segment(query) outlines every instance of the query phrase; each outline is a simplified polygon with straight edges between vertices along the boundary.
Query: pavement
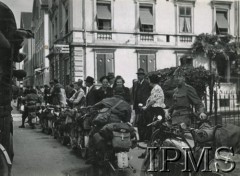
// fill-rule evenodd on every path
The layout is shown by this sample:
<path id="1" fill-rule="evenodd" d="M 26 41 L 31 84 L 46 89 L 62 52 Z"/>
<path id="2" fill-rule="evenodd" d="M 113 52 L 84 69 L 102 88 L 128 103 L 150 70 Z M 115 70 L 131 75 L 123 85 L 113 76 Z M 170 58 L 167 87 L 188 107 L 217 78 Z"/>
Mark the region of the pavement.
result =
<path id="1" fill-rule="evenodd" d="M 14 102 L 12 105 L 13 109 L 12 114 L 13 118 L 14 130 L 13 138 L 14 142 L 14 153 L 15 153 L 12 170 L 12 176 L 83 176 L 90 176 L 92 169 L 90 165 L 85 165 L 85 161 L 82 159 L 68 147 L 63 146 L 56 140 L 52 136 L 42 133 L 40 128 L 32 129 L 26 124 L 26 128 L 18 128 L 21 123 L 21 115 L 16 109 L 16 105 Z M 129 152 L 129 162 L 137 172 L 135 174 L 131 173 L 130 175 L 136 176 L 140 174 L 140 170 L 142 163 L 143 159 L 138 159 L 139 155 L 145 151 L 139 148 L 135 148 Z"/>

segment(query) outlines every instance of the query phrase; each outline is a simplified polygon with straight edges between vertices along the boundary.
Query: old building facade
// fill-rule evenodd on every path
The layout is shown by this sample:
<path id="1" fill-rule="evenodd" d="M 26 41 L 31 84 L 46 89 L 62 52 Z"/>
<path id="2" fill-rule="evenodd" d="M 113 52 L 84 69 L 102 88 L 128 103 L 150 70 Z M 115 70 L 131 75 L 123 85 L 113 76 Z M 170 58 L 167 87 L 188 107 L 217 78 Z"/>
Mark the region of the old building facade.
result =
<path id="1" fill-rule="evenodd" d="M 122 75 L 126 80 L 126 85 L 131 86 L 132 79 L 136 78 L 136 72 L 139 67 L 143 68 L 148 72 L 168 67 L 177 66 L 184 64 L 190 64 L 194 66 L 202 65 L 209 69 L 208 61 L 204 58 L 193 60 L 190 53 L 191 46 L 194 41 L 196 35 L 203 33 L 207 33 L 223 35 L 226 34 L 236 35 L 236 4 L 231 0 L 208 0 L 204 1 L 192 0 L 166 0 L 164 1 L 154 0 L 63 0 L 50 0 L 49 5 L 50 23 L 49 27 L 50 31 L 50 53 L 48 57 L 50 61 L 50 69 L 51 79 L 58 78 L 62 83 L 66 84 L 90 76 L 94 77 L 97 82 L 101 76 L 113 71 L 117 75 Z M 58 52 L 62 49 L 54 50 L 54 46 L 62 46 L 68 51 L 66 52 Z M 182 60 L 187 55 L 189 55 L 188 59 Z M 224 74 L 229 74 L 229 71 L 223 71 Z M 228 62 L 228 69 L 231 68 Z"/>
<path id="2" fill-rule="evenodd" d="M 48 5 L 48 1 L 46 0 L 34 0 L 33 7 L 32 16 L 33 14 L 32 21 L 32 29 L 34 33 L 35 39 L 33 45 L 33 59 L 32 57 L 33 77 L 34 82 L 33 85 L 36 86 L 42 86 L 45 84 L 49 84 L 49 61 L 46 56 L 49 54 L 49 26 Z"/>
<path id="3" fill-rule="evenodd" d="M 16 65 L 17 69 L 22 69 L 23 69 L 26 71 L 27 75 L 23 80 L 23 86 L 28 86 L 33 85 L 33 78 L 34 74 L 32 65 L 33 47 L 34 39 L 30 38 L 32 39 L 27 39 L 24 41 L 24 45 L 22 49 L 22 52 L 26 54 L 26 57 L 23 62 L 19 63 L 19 68 L 18 67 L 18 65 Z M 23 12 L 21 13 L 20 24 L 20 28 L 31 30 L 31 26 L 32 14 L 31 12 Z M 22 68 L 20 68 L 21 66 L 22 64 Z"/>

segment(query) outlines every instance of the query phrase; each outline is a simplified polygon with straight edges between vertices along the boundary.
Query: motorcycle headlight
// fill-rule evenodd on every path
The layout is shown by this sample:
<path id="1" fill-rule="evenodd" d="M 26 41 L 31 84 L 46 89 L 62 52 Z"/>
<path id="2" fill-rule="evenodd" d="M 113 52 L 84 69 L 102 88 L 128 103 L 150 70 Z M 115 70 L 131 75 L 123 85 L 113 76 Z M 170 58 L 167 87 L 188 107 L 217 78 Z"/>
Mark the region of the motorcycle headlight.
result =
<path id="1" fill-rule="evenodd" d="M 157 118 L 158 120 L 162 120 L 162 116 L 160 115 L 158 115 Z"/>

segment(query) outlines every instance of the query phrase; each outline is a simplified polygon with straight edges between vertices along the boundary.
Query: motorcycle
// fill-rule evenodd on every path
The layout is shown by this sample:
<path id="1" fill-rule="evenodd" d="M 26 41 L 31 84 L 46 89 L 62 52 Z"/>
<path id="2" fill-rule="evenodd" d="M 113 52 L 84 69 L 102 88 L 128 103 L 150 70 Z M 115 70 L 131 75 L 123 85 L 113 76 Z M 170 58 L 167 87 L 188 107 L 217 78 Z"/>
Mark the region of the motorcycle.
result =
<path id="1" fill-rule="evenodd" d="M 47 105 L 43 111 L 42 109 L 41 118 L 40 122 L 41 120 L 42 131 L 47 134 L 53 134 L 53 130 L 54 126 L 53 127 L 54 122 L 57 118 L 58 115 L 59 117 L 60 108 L 59 106 L 49 105 Z"/>
<path id="2" fill-rule="evenodd" d="M 94 134 L 93 138 L 95 142 L 93 143 L 96 147 L 96 163 L 93 164 L 94 174 L 95 175 L 103 176 L 108 175 L 120 175 L 129 174 L 130 170 L 131 171 L 136 174 L 136 171 L 129 162 L 128 152 L 132 148 L 136 147 L 136 134 L 134 128 L 128 123 L 110 123 L 112 124 L 105 125 L 99 132 Z"/>
<path id="3" fill-rule="evenodd" d="M 44 107 L 41 114 L 40 123 L 42 128 L 42 132 L 48 134 L 50 134 L 50 131 L 48 125 L 48 118 L 52 118 L 53 115 L 52 110 L 54 109 L 49 106 L 51 105 L 46 105 L 45 108 Z"/>
<path id="4" fill-rule="evenodd" d="M 173 125 L 163 119 L 162 116 L 158 116 L 156 121 L 153 122 L 147 125 L 152 126 L 154 130 L 150 140 L 150 147 L 156 147 L 160 149 L 166 147 L 171 147 L 180 151 L 180 159 L 176 162 L 172 162 L 168 163 L 169 172 L 161 171 L 163 165 L 166 161 L 163 160 L 163 154 L 160 150 L 155 153 L 155 158 L 152 158 L 152 155 L 148 152 L 143 162 L 141 170 L 141 176 L 148 176 L 152 175 L 157 176 L 170 176 L 174 175 L 183 176 L 201 176 L 206 174 L 208 176 L 217 176 L 216 174 L 209 172 L 207 173 L 194 171 L 190 172 L 182 172 L 185 166 L 184 157 L 186 154 L 184 148 L 191 149 L 192 152 L 195 158 L 199 157 L 202 148 L 207 146 L 210 147 L 210 146 L 214 148 L 214 144 L 208 141 L 211 141 L 205 138 L 206 142 L 200 141 L 196 138 L 196 134 L 198 131 L 198 129 L 192 128 L 187 128 L 185 123 L 180 123 L 182 124 Z M 153 162 L 157 169 L 155 172 L 150 172 Z M 212 136 L 214 136 L 217 126 L 212 129 Z M 175 153 L 171 153 L 166 157 L 173 158 Z M 211 153 L 209 158 L 214 158 L 213 154 Z M 190 169 L 193 170 L 192 166 Z"/>
<path id="5" fill-rule="evenodd" d="M 83 159 L 86 159 L 87 157 L 88 143 L 89 137 L 89 133 L 91 129 L 91 121 L 97 113 L 98 112 L 88 107 L 87 108 L 83 107 L 84 108 L 80 108 L 76 114 L 76 116 L 74 120 L 73 126 L 70 133 L 70 144 L 73 150 L 77 150 L 80 151 L 80 154 Z"/>
<path id="6" fill-rule="evenodd" d="M 38 110 L 39 112 L 38 106 L 34 105 L 30 105 L 29 107 L 28 105 L 28 120 L 27 122 L 32 129 L 35 129 L 36 125 L 38 122 Z"/>
<path id="7" fill-rule="evenodd" d="M 76 114 L 77 110 L 76 109 L 72 109 L 69 107 L 65 107 L 63 111 L 61 112 L 60 117 L 56 122 L 55 126 L 57 126 L 58 135 L 58 139 L 62 145 L 66 145 L 70 144 L 70 139 L 71 129 L 73 128 Z"/>
<path id="8" fill-rule="evenodd" d="M 12 162 L 13 156 L 10 156 L 13 155 L 13 151 L 10 151 L 10 155 L 8 153 L 2 144 L 0 142 L 0 175 L 3 176 L 11 176 Z M 10 138 L 12 144 L 12 139 L 10 136 Z M 0 132 L 1 134 L 1 130 Z M 10 135 L 12 135 L 11 133 Z"/>

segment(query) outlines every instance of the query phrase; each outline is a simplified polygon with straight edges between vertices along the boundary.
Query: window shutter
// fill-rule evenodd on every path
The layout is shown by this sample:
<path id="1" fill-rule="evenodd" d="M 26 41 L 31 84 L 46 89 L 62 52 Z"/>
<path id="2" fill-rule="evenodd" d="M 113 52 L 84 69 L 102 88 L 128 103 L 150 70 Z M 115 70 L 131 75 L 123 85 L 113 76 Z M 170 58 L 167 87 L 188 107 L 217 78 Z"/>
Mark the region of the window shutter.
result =
<path id="1" fill-rule="evenodd" d="M 140 9 L 140 21 L 141 25 L 154 25 L 153 15 L 152 8 L 151 6 L 141 6 Z"/>
<path id="2" fill-rule="evenodd" d="M 97 54 L 97 79 L 98 81 L 101 77 L 105 75 L 105 54 Z"/>
<path id="3" fill-rule="evenodd" d="M 109 3 L 98 3 L 97 6 L 97 17 L 98 19 L 107 20 L 111 20 L 111 4 Z"/>
<path id="4" fill-rule="evenodd" d="M 107 53 L 106 55 L 106 59 L 105 64 L 106 62 L 106 68 L 105 72 L 106 76 L 109 72 L 114 72 L 113 67 L 113 53 Z"/>
<path id="5" fill-rule="evenodd" d="M 147 69 L 148 72 L 155 71 L 155 64 L 156 66 L 155 61 L 155 54 L 149 54 L 148 57 L 148 71 Z"/>
<path id="6" fill-rule="evenodd" d="M 147 66 L 147 61 L 148 63 L 147 59 L 147 55 L 140 54 L 142 55 L 139 56 L 139 60 L 140 64 L 139 65 L 141 69 L 142 67 L 145 71 L 146 73 L 148 71 Z"/>

